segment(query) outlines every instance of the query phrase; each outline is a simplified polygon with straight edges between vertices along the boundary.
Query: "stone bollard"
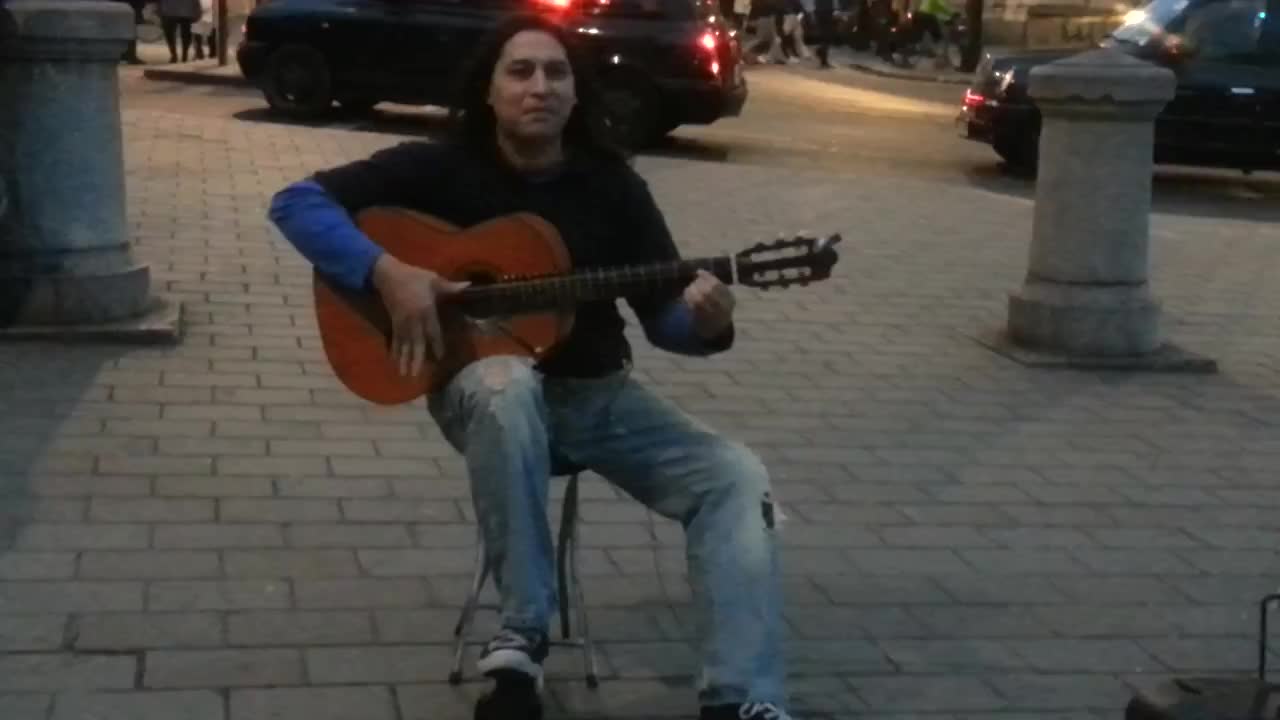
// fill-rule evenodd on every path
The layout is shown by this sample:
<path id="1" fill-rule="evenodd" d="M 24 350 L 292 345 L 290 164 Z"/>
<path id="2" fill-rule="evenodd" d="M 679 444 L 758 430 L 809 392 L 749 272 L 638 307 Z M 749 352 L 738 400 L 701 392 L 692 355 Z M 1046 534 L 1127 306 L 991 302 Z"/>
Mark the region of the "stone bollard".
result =
<path id="1" fill-rule="evenodd" d="M 150 268 L 133 260 L 127 223 L 118 75 L 119 58 L 135 35 L 134 16 L 129 4 L 100 0 L 6 0 L 0 3 L 0 338 L 111 339 L 133 341 L 175 341 L 180 334 L 181 306 L 150 295 Z"/>
<path id="2" fill-rule="evenodd" d="M 1005 347 L 1008 353 L 1029 364 L 1213 371 L 1214 362 L 1187 353 L 1162 340 L 1159 330 L 1160 308 L 1149 287 L 1149 220 L 1151 205 L 1155 116 L 1174 95 L 1177 80 L 1171 71 L 1111 49 L 1097 49 L 1032 69 L 1029 91 L 1043 115 L 1029 268 L 1022 287 L 1009 296 Z"/>

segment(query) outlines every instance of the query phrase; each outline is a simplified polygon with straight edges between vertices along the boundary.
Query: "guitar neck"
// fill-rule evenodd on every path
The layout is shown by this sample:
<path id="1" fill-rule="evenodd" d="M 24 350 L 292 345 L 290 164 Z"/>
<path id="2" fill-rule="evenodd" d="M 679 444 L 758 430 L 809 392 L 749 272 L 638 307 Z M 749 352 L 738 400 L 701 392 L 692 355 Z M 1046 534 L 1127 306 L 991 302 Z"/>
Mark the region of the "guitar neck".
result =
<path id="1" fill-rule="evenodd" d="M 695 278 L 699 269 L 716 276 L 724 284 L 733 284 L 735 267 L 733 257 L 719 256 L 647 265 L 576 271 L 568 274 L 504 279 L 496 282 L 472 285 L 450 299 L 452 303 L 460 304 L 464 310 L 480 315 L 502 315 L 538 309 L 573 306 L 581 302 L 616 299 L 622 297 L 679 292 Z"/>

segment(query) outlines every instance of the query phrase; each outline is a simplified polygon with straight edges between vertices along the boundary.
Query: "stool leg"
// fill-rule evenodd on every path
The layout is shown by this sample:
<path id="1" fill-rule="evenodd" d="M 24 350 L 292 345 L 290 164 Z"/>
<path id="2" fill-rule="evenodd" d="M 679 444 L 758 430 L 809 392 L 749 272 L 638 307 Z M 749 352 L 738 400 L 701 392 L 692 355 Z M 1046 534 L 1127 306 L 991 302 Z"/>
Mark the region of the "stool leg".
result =
<path id="1" fill-rule="evenodd" d="M 587 686 L 595 690 L 598 686 L 597 660 L 590 634 L 584 593 L 580 581 L 577 538 L 578 540 L 577 489 L 575 482 L 573 489 L 572 520 L 565 531 L 567 547 L 567 569 L 562 569 L 562 574 L 566 579 L 565 584 L 571 588 L 564 591 L 566 608 L 571 595 L 582 644 L 584 667 Z M 564 621 L 567 636 L 568 623 L 567 616 Z"/>
<path id="2" fill-rule="evenodd" d="M 479 603 L 479 598 L 490 570 L 485 552 L 482 534 L 478 529 L 477 535 L 476 554 L 474 565 L 475 569 L 470 590 L 465 601 L 458 621 L 454 630 L 455 639 L 453 657 L 453 663 L 448 679 L 450 683 L 456 685 L 461 683 L 463 654 L 467 638 L 467 633 Z"/>
<path id="3" fill-rule="evenodd" d="M 559 612 L 561 624 L 561 637 L 567 641 L 571 636 L 571 629 L 569 615 L 569 606 L 572 599 L 568 577 L 571 553 L 576 551 L 575 534 L 577 519 L 577 475 L 573 475 L 566 485 L 557 544 L 557 575 Z"/>

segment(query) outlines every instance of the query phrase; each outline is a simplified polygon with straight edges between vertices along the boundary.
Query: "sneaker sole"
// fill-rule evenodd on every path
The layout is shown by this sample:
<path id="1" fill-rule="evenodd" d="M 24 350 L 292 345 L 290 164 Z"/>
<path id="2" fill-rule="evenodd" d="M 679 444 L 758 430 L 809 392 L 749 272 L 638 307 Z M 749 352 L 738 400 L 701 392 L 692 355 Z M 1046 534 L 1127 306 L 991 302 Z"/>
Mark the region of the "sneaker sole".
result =
<path id="1" fill-rule="evenodd" d="M 481 674 L 496 679 L 501 679 L 511 673 L 517 673 L 534 680 L 537 690 L 541 691 L 543 687 L 544 675 L 542 666 L 534 661 L 524 652 L 513 650 L 496 650 L 478 662 L 477 667 Z"/>

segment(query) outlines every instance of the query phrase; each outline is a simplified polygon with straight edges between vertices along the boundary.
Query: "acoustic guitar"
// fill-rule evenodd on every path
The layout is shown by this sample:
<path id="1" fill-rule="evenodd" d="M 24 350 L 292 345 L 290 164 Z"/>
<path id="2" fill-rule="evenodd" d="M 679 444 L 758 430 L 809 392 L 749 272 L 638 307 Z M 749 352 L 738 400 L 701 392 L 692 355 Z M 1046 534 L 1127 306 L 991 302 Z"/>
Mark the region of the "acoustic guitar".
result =
<path id="1" fill-rule="evenodd" d="M 356 224 L 371 240 L 400 261 L 432 271 L 454 281 L 471 281 L 471 285 L 455 295 L 440 298 L 437 309 L 445 344 L 444 356 L 437 361 L 429 352 L 424 372 L 414 377 L 403 377 L 391 352 L 391 319 L 376 290 L 348 290 L 313 272 L 314 306 L 324 353 L 340 382 L 356 395 L 379 405 L 407 403 L 442 388 L 454 374 L 475 360 L 496 354 L 540 358 L 570 333 L 577 303 L 684 288 L 701 268 L 726 283 L 764 289 L 789 287 L 827 279 L 838 258 L 834 246 L 842 239 L 836 234 L 821 241 L 806 236 L 758 244 L 732 255 L 602 269 L 574 270 L 558 232 L 550 223 L 531 213 L 510 214 L 464 229 L 419 212 L 393 207 L 374 207 L 356 214 Z"/>

